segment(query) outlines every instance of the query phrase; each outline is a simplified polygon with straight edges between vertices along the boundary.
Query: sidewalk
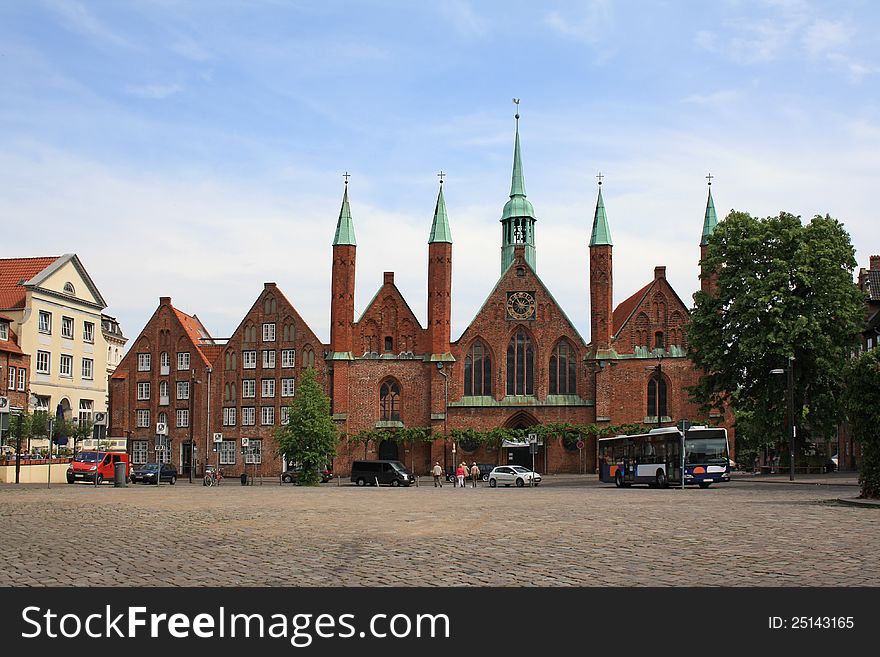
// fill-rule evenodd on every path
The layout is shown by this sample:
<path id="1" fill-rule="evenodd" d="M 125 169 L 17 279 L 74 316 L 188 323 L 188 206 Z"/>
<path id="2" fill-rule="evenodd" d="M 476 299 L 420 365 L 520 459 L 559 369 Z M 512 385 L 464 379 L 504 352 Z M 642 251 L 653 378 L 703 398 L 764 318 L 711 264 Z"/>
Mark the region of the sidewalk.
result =
<path id="1" fill-rule="evenodd" d="M 756 474 L 736 471 L 731 474 L 731 481 L 745 481 L 753 483 L 794 484 L 817 485 L 851 486 L 858 487 L 858 472 L 837 472 L 821 474 L 803 474 L 795 473 L 794 481 L 790 481 L 788 474 Z"/>

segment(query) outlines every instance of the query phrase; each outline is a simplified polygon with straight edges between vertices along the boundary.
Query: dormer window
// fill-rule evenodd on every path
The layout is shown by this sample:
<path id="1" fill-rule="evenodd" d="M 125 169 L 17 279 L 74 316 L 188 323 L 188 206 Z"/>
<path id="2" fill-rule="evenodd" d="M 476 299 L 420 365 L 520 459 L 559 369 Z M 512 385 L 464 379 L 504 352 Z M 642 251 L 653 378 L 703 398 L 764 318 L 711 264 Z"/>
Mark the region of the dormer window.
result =
<path id="1" fill-rule="evenodd" d="M 75 296 L 75 289 L 72 283 L 70 282 L 66 282 L 63 288 L 64 293 L 73 296 Z"/>
<path id="2" fill-rule="evenodd" d="M 4 322 L 0 322 L 0 340 L 4 340 L 4 341 L 9 339 L 8 334 L 9 336 L 8 329 L 8 323 Z"/>

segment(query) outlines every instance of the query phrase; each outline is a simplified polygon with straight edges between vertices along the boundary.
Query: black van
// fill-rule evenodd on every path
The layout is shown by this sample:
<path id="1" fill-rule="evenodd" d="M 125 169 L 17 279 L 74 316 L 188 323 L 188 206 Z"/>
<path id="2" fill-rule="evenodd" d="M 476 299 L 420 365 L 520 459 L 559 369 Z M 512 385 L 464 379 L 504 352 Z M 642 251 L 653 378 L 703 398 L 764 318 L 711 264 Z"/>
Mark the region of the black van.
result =
<path id="1" fill-rule="evenodd" d="M 367 461 L 360 460 L 352 462 L 351 475 L 351 481 L 360 486 L 382 484 L 388 484 L 392 486 L 408 486 L 415 483 L 415 477 L 401 462 L 393 460 L 379 460 Z"/>

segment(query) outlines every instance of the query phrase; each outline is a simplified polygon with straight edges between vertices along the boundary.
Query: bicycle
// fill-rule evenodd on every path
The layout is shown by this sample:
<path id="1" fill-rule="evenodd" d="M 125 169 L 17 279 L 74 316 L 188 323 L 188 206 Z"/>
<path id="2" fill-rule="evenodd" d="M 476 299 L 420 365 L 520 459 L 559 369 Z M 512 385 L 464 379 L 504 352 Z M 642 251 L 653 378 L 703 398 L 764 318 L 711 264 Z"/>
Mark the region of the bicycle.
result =
<path id="1" fill-rule="evenodd" d="M 203 485 L 210 487 L 210 486 L 217 485 L 219 486 L 222 480 L 223 476 L 221 471 L 211 468 L 205 473 Z"/>

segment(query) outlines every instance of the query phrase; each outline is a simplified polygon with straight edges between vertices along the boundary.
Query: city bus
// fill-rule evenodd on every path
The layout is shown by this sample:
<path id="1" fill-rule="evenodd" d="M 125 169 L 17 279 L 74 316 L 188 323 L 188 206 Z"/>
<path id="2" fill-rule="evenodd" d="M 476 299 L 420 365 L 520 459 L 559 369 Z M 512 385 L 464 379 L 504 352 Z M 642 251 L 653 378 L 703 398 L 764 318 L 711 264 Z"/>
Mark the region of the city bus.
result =
<path id="1" fill-rule="evenodd" d="M 691 426 L 683 435 L 676 426 L 654 429 L 645 434 L 621 435 L 598 439 L 598 457 L 600 480 L 607 483 L 614 483 L 619 487 L 627 487 L 633 484 L 646 484 L 651 487 L 667 487 L 671 484 L 682 484 L 682 443 L 684 443 L 684 485 L 696 484 L 705 489 L 713 483 L 729 481 L 730 477 L 729 445 L 726 429 L 717 427 Z"/>

